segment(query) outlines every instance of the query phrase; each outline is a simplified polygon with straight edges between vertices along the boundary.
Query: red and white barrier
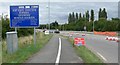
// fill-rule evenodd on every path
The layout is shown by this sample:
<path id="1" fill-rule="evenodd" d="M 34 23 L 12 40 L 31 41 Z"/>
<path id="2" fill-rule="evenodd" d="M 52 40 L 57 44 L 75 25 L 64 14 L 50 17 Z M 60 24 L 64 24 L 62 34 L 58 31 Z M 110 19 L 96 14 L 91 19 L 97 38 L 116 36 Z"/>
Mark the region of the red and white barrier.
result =
<path id="1" fill-rule="evenodd" d="M 82 34 L 82 36 L 85 36 L 85 34 Z"/>
<path id="2" fill-rule="evenodd" d="M 119 41 L 118 37 L 111 37 L 107 36 L 105 39 L 110 41 L 114 41 L 119 42 Z"/>

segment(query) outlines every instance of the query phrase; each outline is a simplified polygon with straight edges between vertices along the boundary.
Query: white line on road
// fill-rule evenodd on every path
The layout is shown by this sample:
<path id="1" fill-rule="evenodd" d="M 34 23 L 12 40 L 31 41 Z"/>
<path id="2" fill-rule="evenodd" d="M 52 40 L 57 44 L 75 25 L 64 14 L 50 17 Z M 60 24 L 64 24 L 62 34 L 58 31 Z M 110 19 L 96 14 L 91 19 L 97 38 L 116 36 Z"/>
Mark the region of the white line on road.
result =
<path id="1" fill-rule="evenodd" d="M 57 56 L 56 61 L 55 63 L 58 64 L 60 60 L 61 50 L 61 38 L 59 38 L 59 47 Z"/>
<path id="2" fill-rule="evenodd" d="M 101 55 L 101 54 L 97 52 L 97 54 L 101 57 L 103 57 L 101 58 L 105 61 L 107 61 L 107 59 Z"/>

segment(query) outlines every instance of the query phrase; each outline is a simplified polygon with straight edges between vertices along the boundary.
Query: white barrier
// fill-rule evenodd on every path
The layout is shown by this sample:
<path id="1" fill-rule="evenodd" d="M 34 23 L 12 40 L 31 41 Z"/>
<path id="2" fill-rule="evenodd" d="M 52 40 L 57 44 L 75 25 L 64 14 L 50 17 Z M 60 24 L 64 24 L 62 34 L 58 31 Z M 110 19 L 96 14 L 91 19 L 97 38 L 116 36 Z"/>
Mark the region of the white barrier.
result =
<path id="1" fill-rule="evenodd" d="M 114 41 L 119 42 L 119 38 L 117 37 L 112 37 L 106 36 L 106 38 L 105 39 L 110 41 Z"/>

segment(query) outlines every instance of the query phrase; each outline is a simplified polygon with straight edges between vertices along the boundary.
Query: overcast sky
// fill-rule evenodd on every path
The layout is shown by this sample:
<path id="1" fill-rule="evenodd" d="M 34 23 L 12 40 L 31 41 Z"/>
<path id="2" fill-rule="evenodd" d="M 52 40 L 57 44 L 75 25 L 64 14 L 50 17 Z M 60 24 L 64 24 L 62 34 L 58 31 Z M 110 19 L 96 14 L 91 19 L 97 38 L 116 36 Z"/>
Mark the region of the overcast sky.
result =
<path id="1" fill-rule="evenodd" d="M 120 0 L 0 0 L 0 2 L 49 2 L 47 1 L 54 2 L 116 2 L 120 1 Z"/>
<path id="2" fill-rule="evenodd" d="M 63 1 L 57 2 L 50 2 L 50 22 L 54 22 L 55 20 L 59 21 L 57 22 L 62 24 L 67 23 L 68 18 L 68 14 L 71 12 L 76 12 L 80 13 L 80 11 L 83 15 L 85 12 L 85 11 L 89 10 L 89 12 L 92 8 L 95 12 L 95 17 L 96 21 L 98 18 L 98 14 L 99 8 L 106 8 L 108 13 L 108 19 L 110 19 L 114 17 L 114 18 L 117 17 L 118 17 L 118 2 L 77 2 L 77 0 L 74 1 L 76 2 L 72 2 L 74 0 L 71 0 L 71 2 L 67 2 L 68 1 L 64 2 Z M 39 5 L 40 9 L 40 24 L 43 24 L 48 23 L 48 10 L 47 6 L 48 8 L 48 3 L 46 2 L 16 2 L 18 1 L 14 2 L 14 1 L 12 2 L 1 2 L 0 5 L 0 14 L 5 13 L 3 14 L 8 14 L 9 16 L 9 6 L 12 5 Z M 56 0 L 58 1 L 60 0 Z M 109 0 L 111 1 L 113 0 Z"/>

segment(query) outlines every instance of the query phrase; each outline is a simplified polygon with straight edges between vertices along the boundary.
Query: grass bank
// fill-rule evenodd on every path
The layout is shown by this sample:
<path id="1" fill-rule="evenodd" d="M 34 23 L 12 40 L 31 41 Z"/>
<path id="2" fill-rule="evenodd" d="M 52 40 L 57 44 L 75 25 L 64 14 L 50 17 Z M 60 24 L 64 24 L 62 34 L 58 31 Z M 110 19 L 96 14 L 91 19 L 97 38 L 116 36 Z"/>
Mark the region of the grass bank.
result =
<path id="1" fill-rule="evenodd" d="M 85 46 L 74 46 L 74 48 L 79 57 L 81 57 L 82 60 L 83 60 L 84 63 L 88 63 L 88 65 L 95 65 L 95 64 L 92 63 L 97 63 L 96 65 L 101 65 L 101 64 L 104 65 L 101 59 Z M 69 42 L 71 42 L 72 45 L 74 44 L 74 40 L 72 38 L 66 37 L 65 36 L 62 36 L 68 39 Z M 86 65 L 87 65 L 87 64 Z"/>
<path id="2" fill-rule="evenodd" d="M 5 40 L 2 44 L 2 49 L 3 47 L 2 54 L 2 62 L 5 63 L 22 63 L 30 57 L 37 52 L 43 47 L 44 47 L 45 44 L 51 39 L 52 35 L 53 34 L 49 35 L 44 35 L 44 33 L 37 33 L 36 36 L 36 48 L 35 45 L 33 43 L 33 36 L 20 37 L 19 40 L 19 47 L 18 51 L 12 54 L 7 54 L 6 49 L 6 44 Z"/>

